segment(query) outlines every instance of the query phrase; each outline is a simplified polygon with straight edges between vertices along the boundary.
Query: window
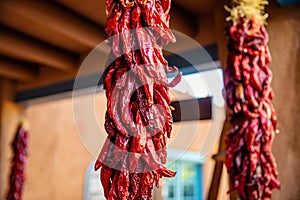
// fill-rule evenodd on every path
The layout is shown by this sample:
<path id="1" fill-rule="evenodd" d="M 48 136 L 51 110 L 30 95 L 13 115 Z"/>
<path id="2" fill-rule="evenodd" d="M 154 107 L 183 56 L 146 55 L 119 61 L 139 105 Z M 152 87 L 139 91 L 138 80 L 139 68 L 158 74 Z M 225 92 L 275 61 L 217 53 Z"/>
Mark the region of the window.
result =
<path id="1" fill-rule="evenodd" d="M 83 199 L 86 200 L 105 200 L 104 194 L 102 186 L 100 182 L 100 175 L 99 171 L 94 171 L 94 165 L 95 161 L 93 161 L 89 166 L 86 172 L 85 178 L 84 189 L 84 195 Z"/>
<path id="2" fill-rule="evenodd" d="M 184 74 L 180 83 L 172 89 L 180 92 L 185 93 L 197 98 L 201 98 L 209 96 L 213 96 L 213 104 L 220 107 L 224 107 L 225 104 L 222 92 L 224 87 L 223 80 L 223 73 L 222 69 L 217 68 L 219 69 L 214 69 L 200 72 L 198 73 Z M 169 77 L 169 81 L 173 80 Z"/>
<path id="3" fill-rule="evenodd" d="M 180 199 L 189 200 L 201 200 L 202 196 L 202 166 L 198 163 L 189 162 L 181 161 L 175 161 L 169 168 L 175 171 L 177 171 L 177 174 L 175 178 L 173 178 L 169 179 L 169 178 L 164 179 L 163 192 L 162 190 L 164 200 L 176 200 Z"/>
<path id="4" fill-rule="evenodd" d="M 169 148 L 168 151 L 168 161 L 167 168 L 177 172 L 177 175 L 173 178 L 164 178 L 161 189 L 161 193 L 164 200 L 180 200 L 178 199 L 187 200 L 202 200 L 203 198 L 202 166 L 205 160 L 201 154 L 197 152 L 189 151 L 184 151 L 179 149 L 175 149 Z"/>

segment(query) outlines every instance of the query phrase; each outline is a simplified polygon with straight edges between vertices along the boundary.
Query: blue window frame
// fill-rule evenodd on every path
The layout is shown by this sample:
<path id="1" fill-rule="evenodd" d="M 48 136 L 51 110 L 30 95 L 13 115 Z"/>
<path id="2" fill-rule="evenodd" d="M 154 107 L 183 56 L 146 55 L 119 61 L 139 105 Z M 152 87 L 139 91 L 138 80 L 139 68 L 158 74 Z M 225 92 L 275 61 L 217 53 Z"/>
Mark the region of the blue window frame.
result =
<path id="1" fill-rule="evenodd" d="M 180 199 L 187 200 L 201 200 L 203 195 L 202 174 L 202 165 L 198 163 L 182 161 L 175 161 L 171 166 L 170 164 L 169 168 L 177 172 L 177 174 L 175 178 L 167 179 L 165 179 L 165 183 L 162 191 L 164 200 L 176 200 Z"/>
<path id="2" fill-rule="evenodd" d="M 200 200 L 204 199 L 203 178 L 203 164 L 205 161 L 205 157 L 198 152 L 189 151 L 187 150 L 176 149 L 168 148 L 168 160 L 167 167 L 177 172 L 177 175 L 173 178 L 164 178 L 162 186 L 162 196 L 164 200 L 180 200 L 178 199 L 187 200 Z"/>

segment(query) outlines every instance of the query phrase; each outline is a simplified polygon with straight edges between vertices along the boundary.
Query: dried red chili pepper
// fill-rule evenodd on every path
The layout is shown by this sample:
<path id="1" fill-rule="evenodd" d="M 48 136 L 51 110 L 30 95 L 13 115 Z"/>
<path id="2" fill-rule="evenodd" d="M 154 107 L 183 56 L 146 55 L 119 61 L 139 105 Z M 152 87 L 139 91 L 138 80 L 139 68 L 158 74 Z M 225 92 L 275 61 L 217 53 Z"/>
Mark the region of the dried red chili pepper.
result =
<path id="1" fill-rule="evenodd" d="M 248 200 L 270 199 L 273 190 L 280 187 L 275 160 L 271 152 L 271 147 L 276 129 L 276 124 L 277 118 L 272 104 L 273 92 L 270 85 L 271 84 L 272 74 L 267 65 L 271 60 L 270 53 L 267 45 L 268 39 L 268 35 L 263 24 L 254 18 L 248 20 L 239 14 L 236 21 L 229 23 L 226 30 L 229 37 L 228 48 L 229 52 L 226 71 L 225 72 L 225 84 L 227 96 L 227 105 L 231 112 L 230 121 L 233 127 L 226 136 L 226 164 L 227 170 L 230 176 L 231 188 L 229 192 L 237 190 L 240 198 L 244 200 Z M 243 12 L 241 10 L 233 13 L 238 13 Z"/>
<path id="2" fill-rule="evenodd" d="M 12 144 L 13 156 L 11 170 L 9 180 L 9 189 L 6 198 L 8 200 L 21 200 L 25 181 L 25 171 L 26 159 L 28 152 L 28 133 L 27 129 L 26 124 L 25 122 L 22 122 L 19 126 Z"/>
<path id="3" fill-rule="evenodd" d="M 102 185 L 104 190 L 104 195 L 107 199 L 108 198 L 109 192 L 111 186 L 111 182 L 110 180 L 113 174 L 113 169 L 110 168 L 106 166 L 102 166 L 101 172 L 100 176 Z"/>
<path id="4" fill-rule="evenodd" d="M 101 180 L 106 198 L 115 200 L 120 199 L 152 199 L 153 184 L 159 185 L 159 178 L 164 177 L 172 177 L 177 174 L 169 170 L 163 165 L 166 161 L 166 139 L 171 136 L 172 124 L 172 117 L 170 107 L 169 87 L 173 87 L 180 81 L 182 74 L 178 74 L 171 83 L 167 83 L 166 73 L 178 71 L 177 67 L 169 67 L 162 53 L 162 46 L 176 40 L 169 28 L 169 13 L 171 0 L 106 0 L 106 6 L 107 20 L 105 28 L 108 35 L 113 37 L 107 41 L 112 48 L 107 62 L 109 65 L 103 74 L 104 84 L 107 100 L 107 110 L 105 118 L 105 129 L 108 135 L 97 160 L 95 164 L 95 170 L 101 169 Z"/>

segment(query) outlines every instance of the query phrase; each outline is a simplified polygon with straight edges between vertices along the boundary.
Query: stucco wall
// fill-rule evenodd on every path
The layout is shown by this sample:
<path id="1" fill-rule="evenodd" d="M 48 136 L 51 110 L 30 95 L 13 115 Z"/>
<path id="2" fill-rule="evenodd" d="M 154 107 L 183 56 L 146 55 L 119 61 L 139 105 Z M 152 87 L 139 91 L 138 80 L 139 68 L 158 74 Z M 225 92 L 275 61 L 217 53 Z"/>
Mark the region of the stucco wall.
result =
<path id="1" fill-rule="evenodd" d="M 91 95 L 78 97 L 75 101 L 76 108 L 72 111 L 72 100 L 71 98 L 29 106 L 26 110 L 26 114 L 31 124 L 30 129 L 30 152 L 26 171 L 27 175 L 26 185 L 24 195 L 24 200 L 45 200 L 49 199 L 53 200 L 82 199 L 85 170 L 89 164 L 97 155 L 106 135 L 103 128 L 103 122 L 105 106 L 104 94 L 97 94 L 95 100 L 95 108 L 92 102 L 95 96 Z M 198 139 L 190 141 L 190 137 L 184 137 L 184 135 L 192 134 L 194 130 L 190 130 L 187 126 L 182 131 L 177 123 L 174 128 L 173 139 L 168 146 L 176 149 L 189 147 L 190 151 L 196 151 L 201 147 L 200 143 L 206 135 L 199 135 L 207 132 L 211 125 L 211 121 L 204 121 L 199 124 Z M 204 169 L 204 184 L 205 190 L 209 189 L 210 179 L 213 162 L 206 162 Z M 73 114 L 77 115 L 77 121 L 75 124 Z M 92 103 L 91 107 L 85 105 Z M 83 147 L 83 142 L 88 148 Z M 93 120 L 93 115 L 97 117 Z M 214 130 L 219 129 L 214 126 Z M 221 113 L 221 110 L 216 111 Z"/>
<path id="2" fill-rule="evenodd" d="M 270 12 L 269 24 L 267 28 L 269 33 L 270 39 L 269 45 L 273 59 L 273 62 L 269 65 L 273 72 L 274 78 L 272 84 L 275 94 L 274 104 L 278 115 L 278 127 L 280 131 L 280 134 L 276 136 L 274 143 L 273 150 L 278 163 L 279 176 L 282 186 L 281 191 L 275 191 L 273 199 L 276 200 L 298 200 L 300 196 L 300 132 L 299 126 L 300 122 L 300 117 L 298 116 L 300 112 L 300 97 L 299 93 L 300 89 L 300 6 L 296 7 L 288 7 L 282 8 L 274 7 Z"/>
<path id="3" fill-rule="evenodd" d="M 30 123 L 30 133 L 28 162 L 26 168 L 26 174 L 27 178 L 24 193 L 24 200 L 45 200 L 49 199 L 53 200 L 82 199 L 85 171 L 89 164 L 97 155 L 106 135 L 103 126 L 105 106 L 105 98 L 103 94 L 97 94 L 95 100 L 93 95 L 80 96 L 76 98 L 73 111 L 72 105 L 73 101 L 69 98 L 60 100 L 32 105 L 26 108 L 26 115 Z M 220 123 L 216 124 L 220 127 L 211 127 L 211 121 L 201 121 L 198 126 L 190 122 L 185 125 L 176 123 L 173 134 L 173 140 L 170 141 L 169 147 L 175 149 L 182 148 L 183 150 L 200 151 L 201 143 L 209 131 L 219 131 L 223 128 Z M 3 165 L 3 169 L 2 183 L 5 183 L 1 196 L 7 188 L 7 184 L 9 169 L 9 160 L 12 156 L 10 150 L 9 143 L 13 137 L 21 112 L 19 107 L 15 104 L 10 102 L 6 102 L 3 111 L 2 124 L 5 124 L 2 134 L 6 136 L 2 138 L 3 145 L 1 151 L 6 156 Z M 204 187 L 206 193 L 209 188 L 213 163 L 210 159 L 204 165 Z M 195 126 L 199 129 L 196 138 L 192 138 Z M 219 108 L 214 114 L 222 112 Z M 74 121 L 73 115 L 76 115 L 77 122 Z M 210 158 L 214 151 L 207 157 Z M 210 132 L 208 137 L 213 136 Z M 83 143 L 88 147 L 84 148 Z M 95 105 L 92 103 L 94 98 Z M 218 118 L 220 119 L 221 113 Z"/>
<path id="4" fill-rule="evenodd" d="M 50 103 L 46 103 L 28 107 L 27 112 L 27 116 L 31 124 L 30 131 L 30 139 L 28 163 L 26 170 L 27 172 L 27 179 L 24 194 L 24 200 L 45 200 L 49 199 L 53 200 L 82 199 L 83 186 L 85 171 L 92 159 L 92 157 L 82 145 L 75 129 L 72 114 L 72 106 L 70 98 Z"/>

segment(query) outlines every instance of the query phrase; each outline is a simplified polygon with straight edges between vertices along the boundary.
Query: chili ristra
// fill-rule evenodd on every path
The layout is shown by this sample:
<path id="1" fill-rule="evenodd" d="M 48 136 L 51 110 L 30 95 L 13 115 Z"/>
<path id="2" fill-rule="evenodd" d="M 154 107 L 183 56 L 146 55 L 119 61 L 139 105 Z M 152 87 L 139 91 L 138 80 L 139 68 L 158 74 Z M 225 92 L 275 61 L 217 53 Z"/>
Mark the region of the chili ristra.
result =
<path id="1" fill-rule="evenodd" d="M 180 81 L 182 74 L 178 73 L 171 83 L 167 82 L 166 73 L 178 71 L 177 67 L 169 67 L 162 53 L 162 46 L 175 40 L 174 36 L 169 29 L 169 13 L 171 0 L 106 0 L 106 9 L 107 19 L 105 30 L 110 38 L 107 42 L 111 47 L 108 63 L 103 75 L 104 87 L 107 99 L 107 109 L 105 117 L 105 129 L 108 135 L 97 160 L 95 164 L 95 170 L 101 169 L 100 174 L 101 182 L 104 190 L 104 194 L 107 199 L 152 199 L 153 184 L 159 185 L 159 178 L 164 177 L 174 177 L 176 173 L 169 170 L 165 167 L 167 153 L 166 148 L 167 137 L 171 137 L 172 123 L 172 118 L 170 106 L 169 87 L 174 86 Z"/>
<path id="2" fill-rule="evenodd" d="M 28 134 L 27 130 L 26 125 L 24 125 L 25 122 L 20 124 L 18 128 L 14 139 L 12 143 L 13 156 L 11 170 L 9 178 L 9 189 L 6 198 L 8 200 L 21 200 L 25 181 L 25 171 L 26 159 L 28 151 Z"/>
<path id="3" fill-rule="evenodd" d="M 233 127 L 228 133 L 226 137 L 226 165 L 230 178 L 231 187 L 230 192 L 237 190 L 240 198 L 246 200 L 270 199 L 273 190 L 280 187 L 275 160 L 272 154 L 271 149 L 276 130 L 276 125 L 277 119 L 272 102 L 274 96 L 271 87 L 272 73 L 268 66 L 271 61 L 271 56 L 267 45 L 268 41 L 268 35 L 263 24 L 264 19 L 261 15 L 261 9 L 266 1 L 257 1 L 252 0 L 247 3 L 240 1 L 233 1 L 233 5 L 237 6 L 231 10 L 231 20 L 228 24 L 226 31 L 229 38 L 228 45 L 229 54 L 227 61 L 227 67 L 225 71 L 225 83 L 227 98 L 227 105 L 231 112 L 230 121 Z M 249 17 L 249 15 L 254 9 L 257 13 Z"/>

